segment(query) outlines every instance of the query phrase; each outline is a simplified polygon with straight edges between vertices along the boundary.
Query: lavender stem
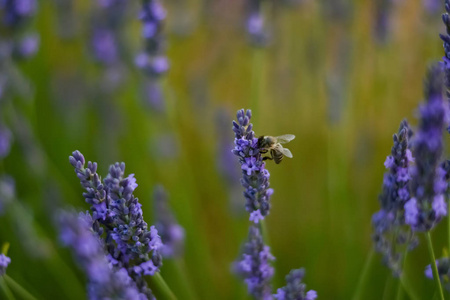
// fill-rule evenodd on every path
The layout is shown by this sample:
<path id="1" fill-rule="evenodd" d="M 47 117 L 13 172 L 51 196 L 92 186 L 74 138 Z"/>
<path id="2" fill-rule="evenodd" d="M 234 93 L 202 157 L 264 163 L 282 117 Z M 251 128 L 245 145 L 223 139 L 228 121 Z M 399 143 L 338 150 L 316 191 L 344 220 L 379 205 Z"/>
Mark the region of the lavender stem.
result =
<path id="1" fill-rule="evenodd" d="M 7 285 L 3 276 L 0 276 L 0 288 L 3 292 L 5 295 L 7 300 L 15 300 L 15 298 L 11 291 Z"/>
<path id="2" fill-rule="evenodd" d="M 429 251 L 431 262 L 432 269 L 433 273 L 433 277 L 436 283 L 439 294 L 441 300 L 445 300 L 443 292 L 437 267 L 433 248 L 430 232 L 428 230 L 425 234 Z"/>
<path id="3" fill-rule="evenodd" d="M 15 291 L 17 295 L 21 297 L 21 299 L 28 300 L 38 300 L 33 296 L 24 288 L 14 280 L 12 278 L 5 274 L 4 277 L 5 282 Z"/>
<path id="4" fill-rule="evenodd" d="M 177 300 L 177 298 L 171 290 L 159 272 L 157 272 L 152 276 L 146 276 L 146 280 L 152 291 L 157 299 Z"/>
<path id="5" fill-rule="evenodd" d="M 354 300 L 363 299 L 362 296 L 364 293 L 364 291 L 368 277 L 371 267 L 375 262 L 376 261 L 375 257 L 375 251 L 373 247 L 372 247 L 368 255 L 360 276 L 359 275 L 359 280 L 352 299 Z"/>
<path id="6" fill-rule="evenodd" d="M 1 253 L 5 255 L 7 255 L 10 245 L 10 243 L 6 242 L 2 245 L 2 248 Z"/>

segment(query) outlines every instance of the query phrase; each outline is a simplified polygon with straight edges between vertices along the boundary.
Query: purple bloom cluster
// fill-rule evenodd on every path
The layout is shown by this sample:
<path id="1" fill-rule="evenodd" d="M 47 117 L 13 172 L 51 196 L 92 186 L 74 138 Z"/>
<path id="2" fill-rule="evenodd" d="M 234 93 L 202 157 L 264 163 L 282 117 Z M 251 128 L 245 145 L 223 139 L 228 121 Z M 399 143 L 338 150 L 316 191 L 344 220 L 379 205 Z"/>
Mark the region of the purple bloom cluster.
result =
<path id="1" fill-rule="evenodd" d="M 438 13 L 441 7 L 441 0 L 423 0 L 422 2 L 423 6 L 428 13 L 431 14 L 433 14 Z"/>
<path id="2" fill-rule="evenodd" d="M 151 226 L 149 230 L 147 224 L 143 219 L 143 213 L 138 199 L 133 196 L 133 192 L 137 185 L 133 174 L 124 176 L 125 163 L 111 165 L 107 177 L 102 181 L 97 172 L 97 163 L 88 162 L 87 168 L 85 168 L 85 159 L 79 151 L 75 151 L 69 159 L 77 175 L 86 191 L 83 195 L 87 203 L 91 204 L 93 222 L 91 227 L 100 236 L 106 234 L 105 243 L 108 250 L 110 260 L 113 265 L 119 267 L 126 267 L 136 280 L 143 281 L 140 275 L 154 275 L 159 269 L 162 264 L 162 259 L 159 251 L 162 245 L 161 240 L 155 227 Z"/>
<path id="3" fill-rule="evenodd" d="M 142 6 L 139 17 L 143 25 L 142 30 L 142 36 L 144 40 L 144 45 L 143 49 L 135 58 L 135 65 L 147 75 L 148 79 L 144 87 L 144 96 L 149 106 L 156 111 L 163 111 L 165 107 L 162 88 L 158 79 L 169 70 L 169 62 L 165 54 L 165 37 L 163 33 L 164 21 L 166 17 L 166 12 L 159 0 L 142 0 Z"/>
<path id="4" fill-rule="evenodd" d="M 253 296 L 256 299 L 263 299 L 265 300 L 272 299 L 270 282 L 275 270 L 269 263 L 275 259 L 270 252 L 270 247 L 264 244 L 262 236 L 258 227 L 256 226 L 250 226 L 249 234 L 247 242 L 244 244 L 241 258 L 234 265 L 235 272 L 242 277 L 243 277 L 247 285 L 249 294 Z"/>
<path id="5" fill-rule="evenodd" d="M 448 100 L 450 99 L 450 15 L 449 17 L 450 9 L 450 0 L 445 0 L 445 7 L 446 13 L 443 14 L 442 17 L 443 22 L 446 27 L 446 34 L 440 34 L 440 38 L 441 38 L 443 42 L 444 52 L 443 62 L 442 63 L 444 71 L 444 83 L 447 89 L 447 92 L 446 92 Z"/>
<path id="6" fill-rule="evenodd" d="M 11 261 L 11 259 L 5 255 L 4 254 L 0 254 L 0 276 L 4 275 L 6 272 L 6 270 Z"/>
<path id="7" fill-rule="evenodd" d="M 263 161 L 258 144 L 258 139 L 252 129 L 253 125 L 250 123 L 251 115 L 251 110 L 245 111 L 242 109 L 237 112 L 237 122 L 233 120 L 233 130 L 235 134 L 235 147 L 232 151 L 239 159 L 241 165 L 242 175 L 241 183 L 245 189 L 244 196 L 246 199 L 246 209 L 250 214 L 250 221 L 257 223 L 269 214 L 270 206 L 270 198 L 273 193 L 273 189 L 269 188 L 269 179 L 270 175 Z"/>
<path id="8" fill-rule="evenodd" d="M 0 43 L 4 50 L 17 58 L 26 58 L 31 56 L 38 50 L 39 39 L 37 33 L 24 33 L 26 25 L 36 13 L 37 7 L 37 0 L 0 0 L 0 14 L 2 17 L 0 24 L 1 29 L 11 33 L 8 35 L 12 38 L 6 39 L 0 39 Z"/>
<path id="9" fill-rule="evenodd" d="M 103 243 L 95 232 L 92 231 L 92 219 L 90 215 L 81 213 L 80 215 L 68 212 L 61 212 L 59 216 L 58 223 L 60 230 L 60 237 L 63 243 L 72 249 L 76 259 L 86 274 L 88 279 L 88 299 L 127 299 L 131 300 L 138 299 L 155 299 L 148 288 L 144 293 L 139 290 L 136 284 L 130 276 L 125 268 L 113 267 L 106 257 Z"/>
<path id="10" fill-rule="evenodd" d="M 12 138 L 12 134 L 10 130 L 6 127 L 2 125 L 0 125 L 0 159 L 2 159 L 6 157 L 9 154 L 11 146 Z M 0 96 L 1 98 L 1 94 Z"/>
<path id="11" fill-rule="evenodd" d="M 123 0 L 107 0 L 109 1 L 99 0 L 97 10 L 95 11 L 94 26 L 91 38 L 91 44 L 94 56 L 97 61 L 106 66 L 115 64 L 119 61 L 120 45 L 120 30 L 123 24 L 123 20 L 126 12 L 127 2 Z"/>
<path id="12" fill-rule="evenodd" d="M 409 251 L 417 244 L 417 240 L 409 226 L 405 226 L 405 204 L 410 198 L 410 175 L 409 171 L 410 163 L 414 162 L 410 148 L 409 140 L 412 136 L 412 132 L 406 120 L 401 122 L 398 133 L 393 136 L 394 145 L 391 150 L 391 155 L 388 156 L 384 164 L 388 171 L 384 176 L 382 193 L 379 198 L 381 209 L 373 215 L 372 222 L 374 229 L 373 237 L 376 251 L 382 254 L 384 263 L 392 270 L 395 276 L 400 276 L 402 260 L 405 246 Z"/>
<path id="13" fill-rule="evenodd" d="M 162 186 L 156 186 L 154 193 L 155 215 L 155 226 L 161 238 L 163 244 L 159 250 L 163 257 L 174 257 L 178 256 L 183 252 L 185 235 L 185 230 L 177 222 L 169 206 L 166 192 Z"/>
<path id="14" fill-rule="evenodd" d="M 144 49 L 141 53 L 137 55 L 135 62 L 137 66 L 150 76 L 157 77 L 163 74 L 168 70 L 169 66 L 167 58 L 163 53 L 164 49 L 164 37 L 162 33 L 163 27 L 163 22 L 166 17 L 166 11 L 158 0 L 142 0 L 142 8 L 139 17 L 143 24 L 142 33 L 144 40 Z"/>
<path id="15" fill-rule="evenodd" d="M 441 281 L 441 283 L 449 292 L 450 290 L 450 280 L 449 282 L 450 274 L 450 259 L 447 257 L 442 257 L 444 258 L 437 259 L 436 262 L 437 267 L 439 276 Z M 433 280 L 433 274 L 431 265 L 427 265 L 425 269 L 425 276 L 429 279 Z"/>
<path id="16" fill-rule="evenodd" d="M 315 300 L 317 297 L 317 292 L 313 290 L 306 291 L 306 285 L 302 281 L 305 275 L 305 270 L 302 268 L 298 269 L 292 269 L 286 277 L 286 286 L 278 289 L 277 292 L 274 296 L 275 299 L 280 300 Z"/>
<path id="17" fill-rule="evenodd" d="M 263 47 L 267 45 L 270 39 L 270 36 L 267 28 L 266 23 L 262 9 L 262 7 L 264 0 L 247 0 L 247 10 L 246 29 L 249 37 L 250 43 L 254 46 L 259 47 Z"/>
<path id="18" fill-rule="evenodd" d="M 443 96 L 442 71 L 441 66 L 436 65 L 431 68 L 429 72 L 427 84 L 425 90 L 426 103 L 420 107 L 420 121 L 417 133 L 414 142 L 414 154 L 416 161 L 415 167 L 412 170 L 411 190 L 414 197 L 409 200 L 405 205 L 405 222 L 411 226 L 414 231 L 430 231 L 447 213 L 447 206 L 444 195 L 447 190 L 447 185 L 446 178 L 447 172 L 440 166 L 440 160 L 443 149 L 443 141 L 442 136 L 444 127 L 448 112 L 448 102 L 443 100 Z"/>

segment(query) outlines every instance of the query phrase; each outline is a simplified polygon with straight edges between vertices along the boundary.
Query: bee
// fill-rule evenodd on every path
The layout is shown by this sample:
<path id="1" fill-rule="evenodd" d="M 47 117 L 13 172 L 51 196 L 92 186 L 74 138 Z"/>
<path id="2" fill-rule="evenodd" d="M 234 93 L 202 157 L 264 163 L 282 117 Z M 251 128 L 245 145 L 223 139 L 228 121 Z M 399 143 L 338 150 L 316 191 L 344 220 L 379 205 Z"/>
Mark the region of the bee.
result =
<path id="1" fill-rule="evenodd" d="M 263 160 L 274 160 L 276 164 L 279 164 L 282 160 L 284 156 L 291 158 L 294 157 L 289 149 L 285 148 L 281 145 L 289 142 L 295 138 L 295 136 L 291 134 L 287 134 L 280 136 L 275 137 L 269 136 L 260 136 L 258 139 L 258 146 L 260 150 L 260 153 L 264 154 L 270 152 L 270 156 L 263 157 Z"/>

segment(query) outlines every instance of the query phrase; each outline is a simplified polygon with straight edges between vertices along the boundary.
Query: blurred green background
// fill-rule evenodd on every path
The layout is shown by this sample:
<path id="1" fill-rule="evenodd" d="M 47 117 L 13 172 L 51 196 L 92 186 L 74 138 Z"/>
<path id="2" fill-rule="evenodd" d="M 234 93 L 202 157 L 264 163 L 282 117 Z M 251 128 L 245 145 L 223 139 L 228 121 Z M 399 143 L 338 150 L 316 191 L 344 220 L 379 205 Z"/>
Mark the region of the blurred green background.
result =
<path id="1" fill-rule="evenodd" d="M 153 223 L 152 190 L 158 182 L 167 189 L 175 215 L 186 231 L 186 248 L 181 263 L 165 259 L 161 274 L 179 297 L 183 300 L 183 282 L 192 287 L 198 299 L 247 299 L 246 286 L 231 273 L 231 262 L 235 260 L 247 235 L 249 223 L 239 182 L 239 167 L 228 152 L 234 144 L 231 122 L 239 108 L 252 108 L 256 135 L 296 134 L 296 139 L 287 146 L 295 156 L 279 165 L 269 162 L 271 186 L 275 191 L 270 215 L 266 218 L 275 265 L 274 292 L 284 284 L 284 277 L 291 268 L 305 267 L 307 288 L 318 291 L 319 299 L 351 299 L 371 247 L 371 215 L 379 209 L 378 199 L 384 170 L 383 162 L 392 147 L 392 136 L 405 116 L 415 126 L 415 110 L 422 97 L 422 82 L 428 64 L 444 55 L 438 33 L 443 31 L 439 13 L 425 11 L 420 0 L 398 1 L 390 6 L 388 36 L 383 40 L 375 38 L 376 1 L 307 1 L 291 6 L 277 2 L 266 9 L 266 17 L 272 29 L 272 41 L 265 49 L 249 46 L 244 27 L 243 1 L 172 0 L 162 2 L 168 12 L 166 27 L 168 57 L 172 68 L 161 81 L 165 95 L 165 111 L 156 111 L 149 106 L 141 90 L 148 80 L 133 64 L 134 55 L 140 48 L 139 2 L 130 3 L 124 35 L 127 50 L 122 84 L 111 91 L 102 88 L 103 68 L 94 62 L 88 46 L 93 14 L 91 1 L 72 1 L 73 8 L 63 14 L 56 1 L 39 1 L 38 14 L 31 25 L 41 34 L 41 47 L 35 57 L 16 65 L 22 77 L 19 92 L 2 105 L 1 114 L 14 137 L 11 153 L 1 163 L 0 170 L 16 179 L 16 198 L 8 211 L 0 217 L 0 242 L 11 242 L 8 274 L 40 299 L 81 299 L 85 297 L 85 279 L 73 261 L 69 251 L 59 246 L 53 218 L 57 209 L 73 206 L 82 211 L 89 209 L 82 196 L 82 189 L 67 158 L 73 150 L 80 150 L 88 160 L 99 162 L 99 173 L 105 175 L 109 165 L 117 161 L 126 161 L 127 173 L 135 173 L 139 186 L 135 193 L 143 205 L 145 221 Z M 421 237 L 421 245 L 407 257 L 405 276 L 420 299 L 432 299 L 434 283 L 424 278 L 424 268 L 429 262 L 426 246 Z M 377 256 L 378 263 L 369 270 L 368 287 L 361 299 L 394 299 L 397 283 Z M 441 256 L 447 234 L 445 220 L 433 233 L 436 255 Z M 179 276 L 180 264 L 186 278 Z"/>

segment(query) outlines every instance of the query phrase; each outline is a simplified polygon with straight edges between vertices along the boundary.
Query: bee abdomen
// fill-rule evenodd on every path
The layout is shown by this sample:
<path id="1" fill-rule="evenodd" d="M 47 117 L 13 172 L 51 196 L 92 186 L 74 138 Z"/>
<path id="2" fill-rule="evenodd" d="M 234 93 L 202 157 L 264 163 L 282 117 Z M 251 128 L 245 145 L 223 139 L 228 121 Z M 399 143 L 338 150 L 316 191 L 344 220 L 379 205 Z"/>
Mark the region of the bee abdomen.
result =
<path id="1" fill-rule="evenodd" d="M 272 150 L 271 153 L 274 160 L 276 164 L 278 164 L 282 161 L 283 157 L 283 154 L 281 152 Z"/>

